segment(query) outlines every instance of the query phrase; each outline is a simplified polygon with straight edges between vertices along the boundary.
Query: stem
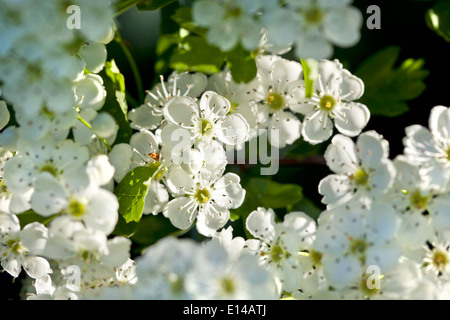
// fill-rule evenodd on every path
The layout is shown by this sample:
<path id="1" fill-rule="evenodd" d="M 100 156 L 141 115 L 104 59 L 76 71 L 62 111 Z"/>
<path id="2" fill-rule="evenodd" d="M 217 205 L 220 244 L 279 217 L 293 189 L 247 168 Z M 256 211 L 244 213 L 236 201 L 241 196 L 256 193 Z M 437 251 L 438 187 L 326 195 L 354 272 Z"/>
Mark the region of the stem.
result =
<path id="1" fill-rule="evenodd" d="M 116 5 L 115 8 L 115 12 L 116 10 L 114 17 L 116 17 L 122 14 L 130 9 L 140 2 L 142 0 L 130 0 L 122 2 L 121 2 Z"/>
<path id="2" fill-rule="evenodd" d="M 122 37 L 121 36 L 116 27 L 114 40 L 117 42 L 123 51 L 128 61 L 132 71 L 135 81 L 138 92 L 140 102 L 144 100 L 144 93 L 143 86 L 140 75 L 139 70 L 135 61 L 130 51 L 123 41 Z"/>
<path id="3" fill-rule="evenodd" d="M 99 136 L 98 135 L 92 128 L 91 124 L 90 124 L 84 119 L 79 115 L 77 115 L 78 120 L 86 126 L 90 131 L 94 133 L 97 138 L 105 145 L 108 151 L 111 151 L 111 147 L 107 141 L 103 138 Z"/>

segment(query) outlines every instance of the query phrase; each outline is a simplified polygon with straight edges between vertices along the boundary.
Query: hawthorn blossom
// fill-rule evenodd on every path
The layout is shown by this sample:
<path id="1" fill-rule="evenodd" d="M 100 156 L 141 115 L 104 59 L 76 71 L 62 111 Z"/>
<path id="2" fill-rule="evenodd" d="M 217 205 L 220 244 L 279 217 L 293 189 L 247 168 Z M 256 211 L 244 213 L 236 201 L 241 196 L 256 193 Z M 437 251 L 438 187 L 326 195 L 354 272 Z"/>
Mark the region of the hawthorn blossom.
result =
<path id="1" fill-rule="evenodd" d="M 0 213 L 0 259 L 1 265 L 5 271 L 15 278 L 18 277 L 23 267 L 26 273 L 32 278 L 40 278 L 47 274 L 52 273 L 49 262 L 43 257 L 44 251 L 48 237 L 48 231 L 45 226 L 37 222 L 28 223 L 22 230 L 19 221 L 15 214 Z"/>
<path id="2" fill-rule="evenodd" d="M 321 60 L 318 64 L 318 78 L 314 84 L 314 92 L 311 98 L 307 98 L 303 104 L 295 105 L 294 111 L 304 114 L 304 118 L 301 131 L 304 140 L 312 144 L 317 144 L 326 141 L 332 136 L 334 127 L 342 134 L 352 137 L 357 136 L 367 124 L 370 117 L 370 113 L 367 107 L 361 103 L 353 102 L 362 96 L 364 91 L 364 84 L 362 80 L 351 74 L 348 70 L 344 69 L 341 63 L 337 60 Z"/>
<path id="3" fill-rule="evenodd" d="M 388 159 L 389 153 L 389 147 L 387 141 L 374 131 L 370 131 L 362 133 L 358 136 L 356 144 L 349 138 L 339 134 L 334 136 L 324 155 L 328 166 L 334 173 L 321 180 L 319 184 L 319 193 L 324 196 L 322 202 L 327 204 L 329 208 L 339 205 L 352 200 L 359 199 L 369 205 L 373 199 L 388 192 L 394 181 L 396 172 L 393 163 Z"/>

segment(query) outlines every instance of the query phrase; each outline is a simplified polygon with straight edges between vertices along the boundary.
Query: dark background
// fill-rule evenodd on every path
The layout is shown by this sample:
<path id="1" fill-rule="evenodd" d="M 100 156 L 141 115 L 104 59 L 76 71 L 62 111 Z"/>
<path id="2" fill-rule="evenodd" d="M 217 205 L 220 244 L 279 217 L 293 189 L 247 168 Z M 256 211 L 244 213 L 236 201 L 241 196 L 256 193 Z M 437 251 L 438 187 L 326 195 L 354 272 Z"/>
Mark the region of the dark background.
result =
<path id="1" fill-rule="evenodd" d="M 424 69 L 430 70 L 430 74 L 425 80 L 427 88 L 418 98 L 408 101 L 409 111 L 400 116 L 392 118 L 377 116 L 373 116 L 364 130 L 375 130 L 386 138 L 390 144 L 391 158 L 403 152 L 402 139 L 405 135 L 404 128 L 412 124 L 421 124 L 427 126 L 429 113 L 432 107 L 436 105 L 449 106 L 449 83 L 448 79 L 449 65 L 449 43 L 428 28 L 425 21 L 425 11 L 433 5 L 435 1 L 392 0 L 378 1 L 358 0 L 353 4 L 360 9 L 364 17 L 361 40 L 356 46 L 346 49 L 335 48 L 335 53 L 334 57 L 344 62 L 349 71 L 353 73 L 362 61 L 375 52 L 387 46 L 394 45 L 401 47 L 399 62 L 409 58 L 421 58 L 425 59 Z M 149 89 L 153 86 L 155 77 L 153 65 L 155 60 L 155 44 L 160 28 L 159 12 L 149 12 L 141 13 L 133 9 L 119 17 L 118 21 L 120 30 L 137 62 L 145 89 Z M 312 161 L 308 163 L 281 166 L 279 174 L 272 179 L 285 183 L 296 183 L 302 185 L 304 194 L 320 207 L 320 195 L 316 192 L 319 181 L 329 173 L 328 168 L 322 164 Z M 127 87 L 135 98 L 138 97 L 133 78 L 129 65 L 119 47 L 112 42 L 108 47 L 109 59 L 113 57 L 127 82 Z M 11 277 L 4 271 L 0 276 L 0 299 L 17 299 L 20 288 L 20 277 L 13 283 Z M 371 15 L 366 13 L 367 7 L 373 4 L 378 5 L 381 10 L 381 29 L 368 30 L 364 21 Z"/>

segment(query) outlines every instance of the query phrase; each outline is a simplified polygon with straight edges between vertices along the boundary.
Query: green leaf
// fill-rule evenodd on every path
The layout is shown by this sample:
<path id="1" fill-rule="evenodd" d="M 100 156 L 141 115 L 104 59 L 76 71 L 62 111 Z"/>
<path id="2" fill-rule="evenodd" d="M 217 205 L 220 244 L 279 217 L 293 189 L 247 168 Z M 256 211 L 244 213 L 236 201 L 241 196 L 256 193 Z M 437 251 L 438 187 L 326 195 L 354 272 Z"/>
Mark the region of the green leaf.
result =
<path id="1" fill-rule="evenodd" d="M 400 53 L 400 47 L 395 46 L 391 46 L 380 50 L 365 60 L 355 72 L 355 75 L 361 78 L 365 85 L 365 92 L 359 101 L 368 107 L 372 115 L 378 115 L 390 117 L 394 117 L 400 115 L 409 110 L 406 101 L 417 98 L 427 87 L 423 81 L 429 74 L 428 70 L 423 69 L 424 59 L 407 59 L 398 66 L 395 66 Z"/>
<path id="2" fill-rule="evenodd" d="M 171 16 L 172 19 L 183 28 L 187 30 L 192 33 L 194 33 L 198 35 L 205 36 L 207 32 L 207 28 L 200 27 L 197 25 L 192 21 L 192 17 L 191 8 L 189 7 L 183 6 L 185 7 L 180 7 L 176 10 L 175 14 Z"/>
<path id="3" fill-rule="evenodd" d="M 251 52 L 247 51 L 239 44 L 236 48 L 229 52 L 227 52 L 227 59 L 229 68 L 234 81 L 238 83 L 248 83 L 256 77 L 257 69 L 256 62 L 254 56 Z"/>
<path id="4" fill-rule="evenodd" d="M 17 214 L 21 228 L 22 228 L 28 224 L 34 222 L 38 222 L 44 225 L 48 224 L 51 221 L 56 217 L 59 215 L 55 214 L 50 216 L 42 216 L 36 213 L 32 210 L 29 210 L 24 212 Z"/>
<path id="5" fill-rule="evenodd" d="M 181 231 L 179 229 L 173 226 L 169 219 L 161 215 L 149 215 L 143 217 L 137 226 L 136 230 L 132 237 L 132 241 L 142 246 L 147 246 L 151 245 L 155 243 L 160 239 L 171 234 Z"/>
<path id="6" fill-rule="evenodd" d="M 252 211 L 260 207 L 276 209 L 286 208 L 299 202 L 303 196 L 301 186 L 294 184 L 283 184 L 272 181 L 266 178 L 254 177 L 255 178 L 250 178 L 244 187 L 246 194 L 244 202 L 239 208 L 232 211 L 233 215 L 238 215 L 242 217 L 246 217 Z"/>
<path id="7" fill-rule="evenodd" d="M 126 100 L 124 76 L 120 72 L 114 60 L 105 62 L 105 68 L 98 74 L 103 78 L 105 89 L 107 94 L 104 106 L 102 107 L 102 111 L 105 111 L 111 114 L 119 126 L 118 132 L 115 143 L 128 143 L 132 134 L 132 130 L 127 119 L 128 107 Z"/>
<path id="8" fill-rule="evenodd" d="M 312 97 L 312 96 L 314 92 L 314 83 L 318 75 L 318 63 L 316 60 L 312 59 L 301 59 L 301 63 L 303 71 L 305 84 L 305 96 L 308 98 Z"/>
<path id="9" fill-rule="evenodd" d="M 124 217 L 126 224 L 132 221 L 139 222 L 142 216 L 144 205 L 145 196 L 146 196 L 150 181 L 159 168 L 141 167 L 137 167 L 128 172 L 128 173 L 115 188 L 114 193 L 117 197 L 119 204 L 119 213 Z"/>
<path id="10" fill-rule="evenodd" d="M 188 35 L 182 39 L 177 48 L 170 58 L 170 67 L 178 71 L 202 72 L 208 74 L 216 73 L 220 71 L 224 63 L 225 57 L 224 53 L 220 51 L 220 49 L 207 43 L 203 37 L 192 35 Z"/>
<path id="11" fill-rule="evenodd" d="M 427 10 L 425 18 L 426 18 L 426 22 L 430 29 L 434 31 L 448 42 L 450 42 L 450 1 L 438 1 L 433 7 Z"/>
<path id="12" fill-rule="evenodd" d="M 143 0 L 138 3 L 137 4 L 137 9 L 141 11 L 154 10 L 156 10 L 172 3 L 176 1 L 174 0 Z"/>

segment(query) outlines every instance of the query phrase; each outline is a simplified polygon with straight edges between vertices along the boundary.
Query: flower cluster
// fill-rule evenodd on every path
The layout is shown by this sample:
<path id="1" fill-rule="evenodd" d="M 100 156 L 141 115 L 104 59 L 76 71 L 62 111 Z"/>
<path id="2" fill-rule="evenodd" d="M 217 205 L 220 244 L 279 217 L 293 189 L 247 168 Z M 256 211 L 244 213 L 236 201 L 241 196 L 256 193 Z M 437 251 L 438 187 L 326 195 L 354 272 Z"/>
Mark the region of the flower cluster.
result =
<path id="1" fill-rule="evenodd" d="M 119 106 L 123 124 L 113 117 L 102 72 L 106 64 L 106 44 L 114 38 L 114 9 L 110 0 L 75 0 L 72 5 L 83 10 L 82 28 L 69 29 L 66 1 L 0 0 L 0 108 L 0 265 L 12 278 L 23 277 L 32 284 L 25 288 L 28 299 L 277 299 L 289 296 L 296 299 L 381 299 L 450 298 L 450 269 L 450 108 L 438 105 L 431 110 L 428 128 L 418 125 L 407 126 L 403 154 L 390 160 L 388 141 L 375 131 L 363 131 L 371 117 L 368 107 L 357 101 L 364 95 L 364 83 L 337 60 L 319 59 L 316 72 L 306 72 L 300 63 L 282 57 L 283 48 L 295 45 L 300 56 L 330 57 L 333 44 L 347 47 L 359 41 L 360 13 L 345 1 L 238 1 L 232 0 L 194 1 L 192 15 L 195 23 L 207 29 L 206 39 L 226 52 L 239 44 L 256 55 L 256 77 L 247 83 L 235 83 L 228 65 L 215 74 L 174 71 L 146 92 L 145 99 L 129 110 L 117 90 L 112 98 Z M 258 205 L 241 216 L 248 237 L 235 236 L 231 220 L 232 211 L 241 207 L 247 196 L 239 175 L 228 170 L 232 152 L 242 150 L 258 138 L 261 149 L 283 149 L 301 140 L 312 145 L 327 143 L 324 159 L 331 172 L 317 185 L 325 209 L 315 221 L 308 212 L 293 210 L 284 214 Z M 156 240 L 138 252 L 133 251 L 133 233 L 123 234 L 116 228 L 140 223 L 141 215 L 161 219 L 185 236 L 192 232 L 202 243 L 186 237 L 176 238 L 174 233 L 155 236 Z M 131 133 L 117 141 L 121 129 Z"/>
<path id="2" fill-rule="evenodd" d="M 350 5 L 351 1 L 307 0 L 296 0 L 286 1 L 272 0 L 268 1 L 256 0 L 239 1 L 235 0 L 196 0 L 193 5 L 193 19 L 196 24 L 207 29 L 207 41 L 224 51 L 228 51 L 234 48 L 237 44 L 241 44 L 246 50 L 253 51 L 257 50 L 261 45 L 268 51 L 274 53 L 284 53 L 294 46 L 297 56 L 304 58 L 313 58 L 317 59 L 330 58 L 334 52 L 333 45 L 346 48 L 354 45 L 360 40 L 360 31 L 362 24 L 362 14 L 358 9 Z"/>

